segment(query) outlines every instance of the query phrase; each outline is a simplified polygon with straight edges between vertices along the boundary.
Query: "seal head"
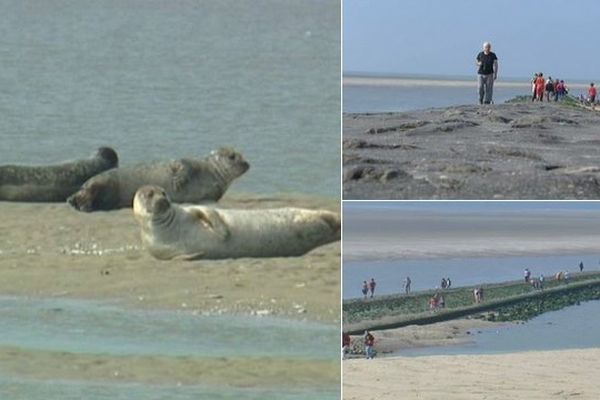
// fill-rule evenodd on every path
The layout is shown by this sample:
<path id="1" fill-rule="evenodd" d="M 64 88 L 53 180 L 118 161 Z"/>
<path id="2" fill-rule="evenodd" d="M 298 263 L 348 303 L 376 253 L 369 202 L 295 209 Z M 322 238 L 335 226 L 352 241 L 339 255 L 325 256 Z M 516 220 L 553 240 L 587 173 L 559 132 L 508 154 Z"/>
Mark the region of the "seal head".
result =
<path id="1" fill-rule="evenodd" d="M 223 147 L 212 151 L 209 156 L 208 160 L 214 168 L 215 172 L 226 187 L 228 187 L 231 182 L 245 173 L 250 167 L 249 163 L 243 158 L 242 154 L 230 147 Z"/>
<path id="2" fill-rule="evenodd" d="M 134 213 L 138 219 L 154 219 L 163 215 L 171 206 L 170 200 L 165 190 L 157 186 L 147 185 L 138 189 L 135 195 L 133 203 L 133 209 Z"/>

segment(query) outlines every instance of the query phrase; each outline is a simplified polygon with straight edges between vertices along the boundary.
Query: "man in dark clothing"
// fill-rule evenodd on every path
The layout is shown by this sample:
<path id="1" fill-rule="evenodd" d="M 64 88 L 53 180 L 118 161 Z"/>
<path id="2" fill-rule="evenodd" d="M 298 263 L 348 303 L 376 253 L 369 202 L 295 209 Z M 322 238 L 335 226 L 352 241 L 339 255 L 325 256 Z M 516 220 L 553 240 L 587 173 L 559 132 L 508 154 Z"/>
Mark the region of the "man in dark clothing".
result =
<path id="1" fill-rule="evenodd" d="M 479 104 L 492 104 L 493 84 L 497 78 L 498 68 L 498 59 L 495 53 L 491 52 L 491 45 L 488 41 L 483 44 L 483 51 L 478 54 L 476 58 L 476 63 L 478 67 Z"/>

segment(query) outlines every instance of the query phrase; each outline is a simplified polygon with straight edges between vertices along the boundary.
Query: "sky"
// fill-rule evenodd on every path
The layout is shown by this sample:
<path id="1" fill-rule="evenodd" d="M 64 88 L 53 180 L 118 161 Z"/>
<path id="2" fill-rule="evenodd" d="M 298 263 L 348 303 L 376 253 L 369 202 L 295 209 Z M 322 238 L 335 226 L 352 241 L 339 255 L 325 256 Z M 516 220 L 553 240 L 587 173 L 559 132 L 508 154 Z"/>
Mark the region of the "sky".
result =
<path id="1" fill-rule="evenodd" d="M 596 45 L 600 36 L 600 0 L 494 0 L 343 0 L 343 72 L 363 72 L 379 74 L 414 74 L 467 76 L 476 74 L 474 60 L 484 41 L 490 41 L 500 63 L 500 77 L 525 78 L 536 72 L 567 79 L 592 80 L 600 75 L 600 50 Z"/>

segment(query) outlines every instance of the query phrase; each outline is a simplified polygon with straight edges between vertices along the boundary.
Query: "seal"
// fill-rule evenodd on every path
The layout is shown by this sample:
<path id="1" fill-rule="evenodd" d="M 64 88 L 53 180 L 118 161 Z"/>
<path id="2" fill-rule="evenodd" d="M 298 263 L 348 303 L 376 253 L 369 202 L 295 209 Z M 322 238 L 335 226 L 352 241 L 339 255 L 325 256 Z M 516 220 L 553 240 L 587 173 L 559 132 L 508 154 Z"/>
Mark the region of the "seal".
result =
<path id="1" fill-rule="evenodd" d="M 133 204 L 134 215 L 140 224 L 142 241 L 152 256 L 158 259 L 167 260 L 176 258 L 188 260 L 251 257 L 280 257 L 301 256 L 314 248 L 340 239 L 340 215 L 329 211 L 292 208 L 257 209 L 253 210 L 227 209 L 196 205 L 182 206 L 172 203 L 165 190 L 156 186 L 144 186 L 137 191 Z"/>
<path id="2" fill-rule="evenodd" d="M 9 201 L 36 202 L 64 202 L 68 197 L 79 189 L 83 183 L 92 177 L 102 172 L 118 166 L 118 157 L 116 151 L 109 147 L 101 147 L 88 159 L 77 160 L 55 165 L 41 166 L 0 165 L 0 200 Z"/>
<path id="3" fill-rule="evenodd" d="M 193 203 L 219 200 L 233 181 L 248 170 L 249 166 L 240 153 L 230 148 L 221 148 L 211 152 L 209 156 L 203 159 L 182 159 L 165 162 L 145 163 L 112 169 L 93 177 L 83 184 L 79 190 L 67 199 L 68 203 L 78 210 L 88 212 L 99 210 L 108 210 L 131 207 L 134 196 L 138 188 L 145 185 L 157 185 L 165 188 L 170 197 L 174 202 L 183 203 Z"/>

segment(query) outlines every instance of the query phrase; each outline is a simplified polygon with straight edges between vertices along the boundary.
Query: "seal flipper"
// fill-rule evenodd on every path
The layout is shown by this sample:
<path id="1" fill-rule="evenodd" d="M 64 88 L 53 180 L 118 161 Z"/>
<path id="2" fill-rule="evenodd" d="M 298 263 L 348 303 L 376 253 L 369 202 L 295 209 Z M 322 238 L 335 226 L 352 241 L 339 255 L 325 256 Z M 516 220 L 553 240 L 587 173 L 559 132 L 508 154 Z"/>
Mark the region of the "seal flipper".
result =
<path id="1" fill-rule="evenodd" d="M 204 209 L 206 210 L 194 209 L 190 211 L 190 215 L 194 218 L 206 228 L 210 230 L 218 236 L 222 240 L 227 240 L 230 236 L 230 232 L 227 226 L 220 216 L 219 213 L 214 210 Z"/>
<path id="2" fill-rule="evenodd" d="M 172 183 L 171 181 L 173 191 L 178 192 L 182 190 L 189 181 L 190 171 L 190 167 L 182 160 L 175 160 L 170 163 L 170 165 L 172 176 L 171 175 Z"/>
<path id="3" fill-rule="evenodd" d="M 192 261 L 203 259 L 205 257 L 205 253 L 203 252 L 198 252 L 196 253 L 188 254 L 184 255 L 180 255 L 173 257 L 173 260 Z"/>

